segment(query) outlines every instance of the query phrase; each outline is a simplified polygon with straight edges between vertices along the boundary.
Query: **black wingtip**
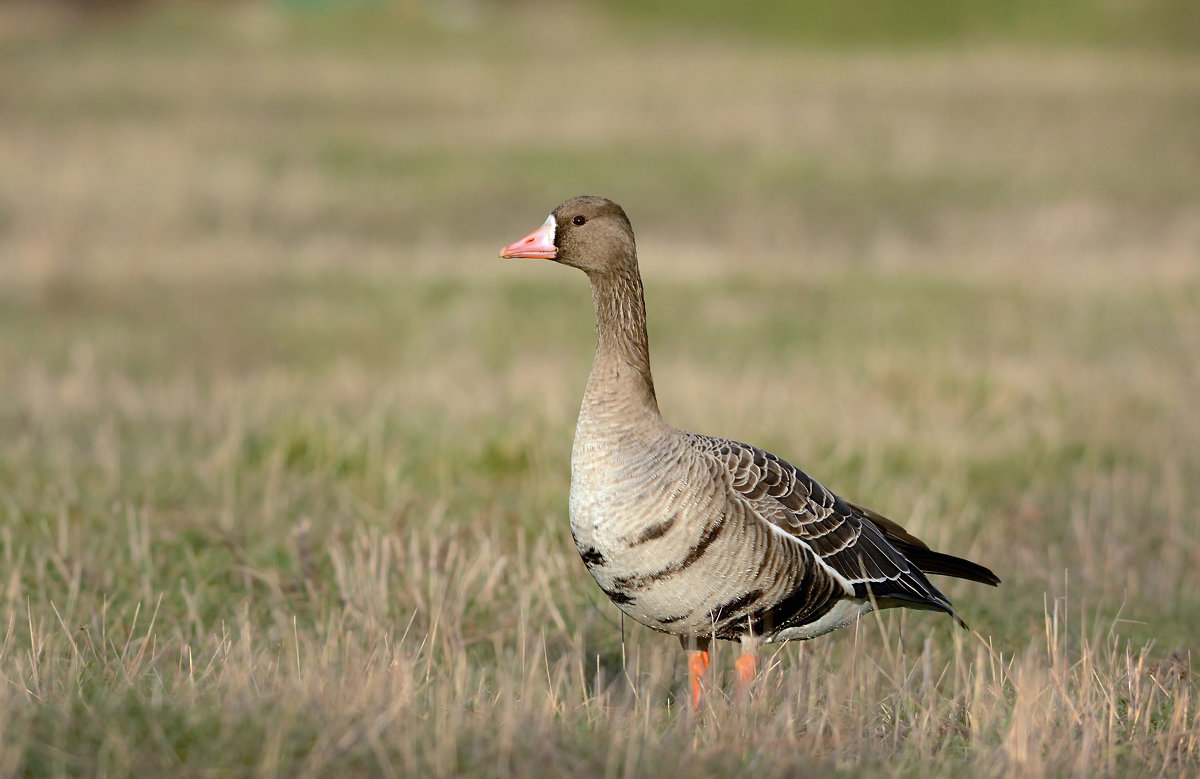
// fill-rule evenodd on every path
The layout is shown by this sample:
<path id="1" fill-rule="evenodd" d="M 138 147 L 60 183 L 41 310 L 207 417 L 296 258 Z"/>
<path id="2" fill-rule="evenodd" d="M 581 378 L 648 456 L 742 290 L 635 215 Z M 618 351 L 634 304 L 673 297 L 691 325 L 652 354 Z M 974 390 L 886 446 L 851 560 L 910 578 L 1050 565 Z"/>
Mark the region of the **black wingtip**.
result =
<path id="1" fill-rule="evenodd" d="M 903 549 L 905 555 L 923 572 L 927 574 L 941 575 L 968 580 L 992 586 L 998 586 L 1002 581 L 995 573 L 986 567 L 965 559 L 926 549 Z"/>
<path id="2" fill-rule="evenodd" d="M 925 574 L 943 575 L 973 581 L 992 586 L 998 586 L 1001 582 L 1000 578 L 992 571 L 986 567 L 965 559 L 931 550 L 925 543 L 908 532 L 897 523 L 872 510 L 852 504 L 848 504 L 864 518 L 873 523 L 884 535 L 886 539 L 898 549 Z"/>

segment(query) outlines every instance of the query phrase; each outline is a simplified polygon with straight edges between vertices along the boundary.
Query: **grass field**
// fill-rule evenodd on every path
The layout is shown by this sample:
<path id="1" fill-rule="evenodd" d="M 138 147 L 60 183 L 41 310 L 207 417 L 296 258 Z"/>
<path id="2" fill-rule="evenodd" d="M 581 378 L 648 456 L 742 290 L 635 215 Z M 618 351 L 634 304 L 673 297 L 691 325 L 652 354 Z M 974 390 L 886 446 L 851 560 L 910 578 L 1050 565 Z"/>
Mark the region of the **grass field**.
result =
<path id="1" fill-rule="evenodd" d="M 1200 61 L 1174 31 L 1158 46 L 1153 17 L 1130 44 L 1008 36 L 980 44 L 847 48 L 715 33 L 709 21 L 661 35 L 662 20 L 582 8 L 453 5 L 434 13 L 411 4 L 329 17 L 246 4 L 207 14 L 189 8 L 75 25 L 0 6 L 0 775 L 786 775 L 837 770 L 851 775 L 1193 775 L 1200 772 L 1200 699 L 1192 662 L 1200 641 Z M 496 260 L 497 248 L 535 228 L 558 201 L 587 191 L 621 201 L 638 229 L 659 398 L 668 420 L 685 428 L 754 442 L 787 457 L 848 498 L 885 512 L 937 547 L 987 563 L 1005 580 L 1000 590 L 947 581 L 971 633 L 936 615 L 888 613 L 814 642 L 773 650 L 750 701 L 715 694 L 696 718 L 681 703 L 683 664 L 677 642 L 620 619 L 576 558 L 565 516 L 571 434 L 594 344 L 589 294 L 581 274 L 545 263 Z"/>

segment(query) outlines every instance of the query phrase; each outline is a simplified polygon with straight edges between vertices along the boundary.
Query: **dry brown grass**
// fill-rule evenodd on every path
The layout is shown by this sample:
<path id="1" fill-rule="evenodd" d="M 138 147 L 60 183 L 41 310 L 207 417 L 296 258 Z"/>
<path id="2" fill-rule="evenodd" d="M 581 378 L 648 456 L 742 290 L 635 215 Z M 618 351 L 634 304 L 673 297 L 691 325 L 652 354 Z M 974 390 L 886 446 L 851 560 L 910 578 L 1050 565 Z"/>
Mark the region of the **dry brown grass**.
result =
<path id="1" fill-rule="evenodd" d="M 901 775 L 1197 774 L 1200 767 L 1193 658 L 1200 615 L 1200 490 L 1200 271 L 1200 64 L 1191 55 L 1005 49 L 959 53 L 818 53 L 706 40 L 631 37 L 608 22 L 572 11 L 539 51 L 508 46 L 529 19 L 494 17 L 490 29 L 396 28 L 394 43 L 360 45 L 250 6 L 229 16 L 165 16 L 135 25 L 4 40 L 0 151 L 0 775 L 240 774 L 791 775 L 806 771 Z M 1006 581 L 1000 590 L 948 583 L 973 633 L 930 614 L 894 614 L 771 656 L 750 701 L 715 695 L 698 718 L 676 706 L 682 671 L 676 642 L 618 619 L 574 556 L 564 518 L 570 438 L 592 342 L 585 280 L 557 267 L 494 261 L 495 248 L 536 225 L 558 200 L 590 190 L 627 205 L 641 238 L 659 394 L 668 417 L 682 427 L 754 441 L 794 460 L 846 496 L 886 511 L 937 546 L 990 564 Z"/>

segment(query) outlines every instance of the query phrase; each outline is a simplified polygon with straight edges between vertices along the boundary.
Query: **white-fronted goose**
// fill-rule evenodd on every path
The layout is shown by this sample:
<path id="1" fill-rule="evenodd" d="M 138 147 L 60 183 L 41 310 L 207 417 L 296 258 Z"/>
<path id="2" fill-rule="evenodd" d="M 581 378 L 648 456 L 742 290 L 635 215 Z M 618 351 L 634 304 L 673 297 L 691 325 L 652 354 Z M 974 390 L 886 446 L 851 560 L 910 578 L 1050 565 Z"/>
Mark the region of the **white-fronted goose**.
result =
<path id="1" fill-rule="evenodd" d="M 936 573 L 997 586 L 999 580 L 993 572 L 973 562 L 934 551 L 888 518 L 843 500 L 790 463 L 748 444 L 685 432 L 672 427 L 660 416 L 650 369 L 643 291 L 631 224 L 621 207 L 605 198 L 583 196 L 561 203 L 538 230 L 501 250 L 501 258 L 547 258 L 580 269 L 589 276 L 597 320 L 598 347 L 580 411 L 572 455 L 570 518 L 573 537 L 585 565 L 610 599 L 630 617 L 654 629 L 679 636 L 689 652 L 692 703 L 698 706 L 710 639 L 741 640 L 743 652 L 736 665 L 743 683 L 755 675 L 757 644 L 811 638 L 851 624 L 874 608 L 906 607 L 946 612 L 963 625 L 948 599 L 925 576 Z"/>

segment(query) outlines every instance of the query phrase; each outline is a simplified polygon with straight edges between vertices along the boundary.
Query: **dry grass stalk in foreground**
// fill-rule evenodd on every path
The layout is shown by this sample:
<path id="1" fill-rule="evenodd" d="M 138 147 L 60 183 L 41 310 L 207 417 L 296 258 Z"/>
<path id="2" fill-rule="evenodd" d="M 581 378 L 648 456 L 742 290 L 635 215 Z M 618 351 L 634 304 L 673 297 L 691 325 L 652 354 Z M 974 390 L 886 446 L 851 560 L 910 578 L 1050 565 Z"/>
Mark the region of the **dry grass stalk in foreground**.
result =
<path id="1" fill-rule="evenodd" d="M 919 771 L 1091 775 L 1139 771 L 1186 774 L 1200 768 L 1200 738 L 1190 657 L 1153 662 L 1148 647 L 1134 647 L 1116 637 L 1113 624 L 1087 621 L 1064 596 L 1046 607 L 1044 628 L 1014 654 L 996 651 L 975 634 L 954 633 L 950 643 L 907 644 L 895 637 L 919 623 L 914 619 L 865 620 L 846 640 L 814 642 L 764 657 L 763 673 L 747 702 L 713 698 L 697 719 L 683 702 L 674 644 L 642 632 L 626 649 L 624 665 L 608 649 L 598 654 L 562 626 L 566 606 L 546 584 L 565 558 L 543 540 L 526 542 L 518 555 L 503 555 L 486 541 L 481 552 L 421 531 L 406 536 L 363 529 L 349 542 L 328 547 L 333 581 L 309 582 L 312 588 L 334 587 L 343 605 L 302 624 L 282 607 L 264 627 L 244 617 L 197 634 L 201 615 L 167 626 L 159 613 L 162 594 L 128 612 L 83 613 L 75 601 L 36 610 L 10 595 L 0 664 L 7 682 L 0 694 L 0 772 L 118 774 L 244 766 L 269 774 L 380 773 L 391 775 L 483 773 L 546 774 L 585 770 L 621 774 L 676 770 L 785 776 L 817 766 L 897 774 Z M 520 609 L 516 630 L 479 635 L 472 610 L 507 602 L 515 595 Z M 403 628 L 386 625 L 377 617 L 395 612 L 395 599 L 420 604 Z M 278 584 L 271 571 L 249 571 L 270 590 Z"/>

